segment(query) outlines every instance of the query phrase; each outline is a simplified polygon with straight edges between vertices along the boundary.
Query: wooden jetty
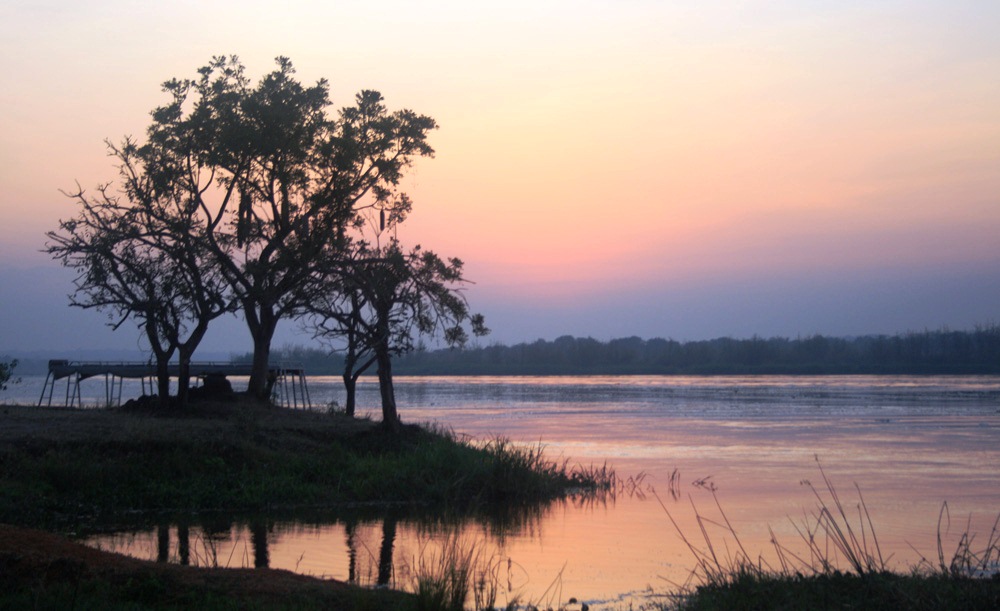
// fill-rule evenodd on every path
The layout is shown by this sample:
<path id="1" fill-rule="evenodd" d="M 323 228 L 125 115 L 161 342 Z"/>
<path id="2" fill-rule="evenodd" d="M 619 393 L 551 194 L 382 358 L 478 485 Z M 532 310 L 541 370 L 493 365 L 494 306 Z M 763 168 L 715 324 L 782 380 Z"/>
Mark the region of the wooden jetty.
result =
<path id="1" fill-rule="evenodd" d="M 105 387 L 105 405 L 116 406 L 121 404 L 122 385 L 125 379 L 137 379 L 141 382 L 143 394 L 152 394 L 156 393 L 156 365 L 150 362 L 112 362 L 90 361 L 50 360 L 48 364 L 48 372 L 39 401 L 39 406 L 52 404 L 56 383 L 61 380 L 66 380 L 65 406 L 69 407 L 82 406 L 81 381 L 103 376 Z M 312 408 L 303 365 L 291 363 L 274 363 L 270 369 L 270 375 L 274 376 L 273 397 L 277 404 L 298 408 Z M 216 362 L 190 362 L 190 378 L 204 380 L 206 376 L 214 375 L 229 376 L 250 376 L 251 365 Z M 170 377 L 177 378 L 180 366 L 172 362 L 168 368 Z"/>

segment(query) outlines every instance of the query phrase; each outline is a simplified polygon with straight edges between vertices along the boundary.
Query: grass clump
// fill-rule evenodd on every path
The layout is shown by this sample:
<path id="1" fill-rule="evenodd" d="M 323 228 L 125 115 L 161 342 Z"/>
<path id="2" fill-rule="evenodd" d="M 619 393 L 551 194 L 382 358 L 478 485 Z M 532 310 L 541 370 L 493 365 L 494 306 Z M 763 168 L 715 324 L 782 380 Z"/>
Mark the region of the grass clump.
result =
<path id="1" fill-rule="evenodd" d="M 475 544 L 464 544 L 456 537 L 449 537 L 437 553 L 429 553 L 425 549 L 414 562 L 410 570 L 412 583 L 410 585 L 416 597 L 417 608 L 422 611 L 462 611 L 465 607 L 473 583 L 476 579 L 475 575 L 479 562 L 479 554 Z M 487 608 L 485 604 L 481 607 L 477 598 L 476 609 Z M 488 608 L 493 608 L 490 600 Z"/>
<path id="2" fill-rule="evenodd" d="M 944 609 L 989 610 L 1000 608 L 1000 585 L 994 580 L 982 580 L 935 575 L 904 575 L 889 573 L 862 575 L 834 571 L 830 573 L 785 575 L 759 574 L 755 572 L 733 574 L 727 582 L 710 586 L 701 586 L 677 606 L 685 611 L 702 611 L 754 609 L 790 610 L 811 609 L 898 609 L 936 611 Z"/>
<path id="3" fill-rule="evenodd" d="M 670 608 L 688 611 L 756 609 L 903 609 L 924 610 L 953 609 L 1000 609 L 1000 515 L 983 547 L 974 547 L 975 538 L 966 527 L 950 559 L 944 550 L 942 528 L 948 517 L 946 504 L 938 521 L 938 561 L 923 559 L 904 574 L 892 571 L 883 556 L 869 511 L 859 488 L 856 511 L 849 511 L 820 464 L 823 490 L 804 480 L 817 499 L 816 510 L 794 526 L 806 551 L 796 551 L 780 542 L 771 530 L 771 542 L 775 552 L 770 562 L 761 555 L 754 558 L 747 552 L 721 507 L 714 486 L 709 486 L 720 518 L 709 518 L 694 510 L 702 545 L 687 537 L 661 501 L 671 523 L 696 560 L 688 581 L 679 585 Z M 721 529 L 725 538 L 734 542 L 719 549 L 709 531 L 714 528 Z"/>
<path id="4" fill-rule="evenodd" d="M 570 468 L 568 460 L 552 461 L 546 458 L 543 444 L 528 446 L 515 444 L 505 437 L 499 436 L 487 441 L 481 448 L 487 458 L 482 464 L 483 471 L 481 475 L 487 483 L 483 490 L 486 496 L 480 499 L 490 504 L 505 503 L 522 503 L 535 499 L 552 499 L 564 495 L 567 490 L 582 491 L 609 491 L 615 489 L 617 479 L 614 471 L 606 466 L 596 468 L 579 465 Z"/>

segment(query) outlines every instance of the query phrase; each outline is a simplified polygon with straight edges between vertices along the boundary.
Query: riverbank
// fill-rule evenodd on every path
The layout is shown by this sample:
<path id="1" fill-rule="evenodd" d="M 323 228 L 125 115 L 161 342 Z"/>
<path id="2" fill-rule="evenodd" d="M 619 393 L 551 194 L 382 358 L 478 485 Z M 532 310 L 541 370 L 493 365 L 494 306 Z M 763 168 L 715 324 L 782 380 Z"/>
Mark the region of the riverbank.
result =
<path id="1" fill-rule="evenodd" d="M 0 548 L 0 568 L 5 594 L 0 606 L 18 607 L 25 601 L 54 608 L 70 602 L 87 604 L 107 600 L 124 608 L 316 608 L 414 608 L 414 597 L 275 570 L 200 568 L 145 562 L 84 547 L 52 533 L 79 534 L 183 516 L 189 521 L 202 514 L 293 515 L 300 512 L 357 511 L 359 507 L 407 507 L 422 512 L 458 515 L 519 512 L 582 489 L 596 490 L 614 483 L 612 472 L 574 470 L 545 458 L 540 447 L 516 446 L 499 437 L 476 443 L 439 428 L 406 425 L 400 434 L 388 433 L 378 422 L 350 417 L 334 410 L 324 413 L 253 404 L 209 403 L 182 410 L 145 407 L 78 409 L 0 406 L 0 525 Z"/>
<path id="2" fill-rule="evenodd" d="M 388 433 L 378 423 L 332 411 L 324 413 L 250 404 L 212 403 L 181 410 L 151 408 L 71 409 L 7 406 L 0 408 L 0 522 L 57 531 L 77 530 L 150 514 L 215 512 L 260 512 L 373 504 L 423 505 L 459 511 L 542 503 L 564 495 L 571 489 L 606 486 L 613 475 L 573 470 L 544 458 L 540 449 L 516 446 L 499 437 L 478 444 L 443 430 L 409 425 L 399 434 Z"/>

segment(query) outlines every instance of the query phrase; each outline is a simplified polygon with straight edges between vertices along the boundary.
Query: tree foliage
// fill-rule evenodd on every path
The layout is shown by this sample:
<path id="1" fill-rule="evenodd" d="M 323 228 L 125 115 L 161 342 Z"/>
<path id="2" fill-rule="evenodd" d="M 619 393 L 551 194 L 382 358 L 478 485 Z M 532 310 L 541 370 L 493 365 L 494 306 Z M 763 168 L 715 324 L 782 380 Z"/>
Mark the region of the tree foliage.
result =
<path id="1" fill-rule="evenodd" d="M 188 366 L 192 355 L 207 331 L 210 321 L 232 310 L 221 275 L 213 265 L 198 226 L 182 194 L 173 189 L 159 189 L 147 180 L 144 169 L 150 162 L 147 152 L 138 149 L 128 139 L 121 148 L 108 144 L 111 155 L 117 158 L 123 186 L 120 194 L 112 193 L 109 185 L 101 185 L 93 197 L 80 189 L 66 194 L 80 205 L 76 217 L 60 222 L 59 231 L 48 232 L 47 252 L 65 266 L 76 271 L 75 290 L 70 296 L 71 305 L 105 311 L 111 318 L 111 326 L 116 329 L 130 318 L 136 319 L 156 360 L 159 395 L 165 401 L 169 394 L 168 361 L 177 353 L 181 364 L 178 389 L 180 403 L 185 402 L 189 379 Z"/>
<path id="2" fill-rule="evenodd" d="M 146 166 L 148 180 L 161 189 L 179 189 L 199 218 L 205 239 L 234 298 L 238 301 L 254 342 L 254 359 L 250 385 L 254 393 L 264 394 L 271 340 L 279 320 L 301 314 L 313 296 L 325 290 L 337 269 L 323 253 L 347 248 L 350 230 L 360 224 L 360 212 L 376 207 L 400 221 L 410 211 L 410 199 L 396 188 L 405 170 L 415 158 L 434 154 L 425 137 L 436 125 L 432 118 L 406 110 L 389 112 L 379 92 L 364 90 L 336 116 L 331 116 L 327 81 L 306 86 L 296 80 L 290 60 L 278 57 L 276 69 L 252 85 L 237 57 L 215 57 L 194 79 L 169 81 L 163 85 L 172 101 L 153 111 L 146 146 L 158 163 Z"/>
<path id="3" fill-rule="evenodd" d="M 378 92 L 368 90 L 358 93 L 353 104 L 333 114 L 326 80 L 307 86 L 297 80 L 290 60 L 279 56 L 276 68 L 253 85 L 238 57 L 217 57 L 199 70 L 195 79 L 171 79 L 162 85 L 169 102 L 153 110 L 144 143 L 131 138 L 107 146 L 119 164 L 120 190 L 102 184 L 93 197 L 79 188 L 69 195 L 80 205 L 80 213 L 49 234 L 48 253 L 78 272 L 73 305 L 106 310 L 116 328 L 129 318 L 138 319 L 162 368 L 176 350 L 184 366 L 211 320 L 235 306 L 242 312 L 255 345 L 250 391 L 266 397 L 270 344 L 279 320 L 302 315 L 313 296 L 327 292 L 341 270 L 338 253 L 346 252 L 366 210 L 377 209 L 394 223 L 404 219 L 412 202 L 396 188 L 406 168 L 416 157 L 433 155 L 426 134 L 437 126 L 431 118 L 405 110 L 389 112 Z"/>
<path id="4" fill-rule="evenodd" d="M 169 394 L 168 362 L 176 352 L 181 364 L 181 393 L 187 392 L 187 364 L 213 318 L 237 309 L 244 315 L 254 346 L 249 391 L 262 398 L 268 397 L 271 341 L 279 321 L 311 314 L 321 336 L 346 339 L 349 364 L 345 384 L 376 362 L 383 385 L 383 410 L 390 428 L 398 424 L 392 387 L 391 359 L 412 349 L 415 337 L 440 331 L 451 346 L 467 341 L 466 322 L 475 334 L 486 333 L 481 315 L 471 315 L 460 288 L 464 281 L 461 260 L 441 258 L 418 247 L 406 252 L 394 238 L 384 247 L 377 241 L 405 219 L 413 204 L 397 185 L 415 158 L 434 154 L 426 135 L 437 126 L 432 118 L 406 110 L 388 111 L 379 92 L 367 90 L 357 93 L 352 104 L 333 114 L 326 80 L 307 86 L 297 80 L 290 60 L 279 56 L 275 69 L 254 85 L 238 58 L 219 56 L 200 69 L 194 79 L 172 79 L 162 85 L 169 102 L 153 110 L 144 143 L 130 137 L 107 147 L 118 164 L 121 183 L 116 191 L 107 183 L 90 195 L 79 187 L 68 195 L 79 205 L 79 213 L 48 234 L 48 253 L 77 272 L 71 304 L 106 311 L 116 329 L 128 319 L 137 319 L 157 360 L 161 398 Z M 376 241 L 365 240 L 365 229 L 377 219 Z"/>

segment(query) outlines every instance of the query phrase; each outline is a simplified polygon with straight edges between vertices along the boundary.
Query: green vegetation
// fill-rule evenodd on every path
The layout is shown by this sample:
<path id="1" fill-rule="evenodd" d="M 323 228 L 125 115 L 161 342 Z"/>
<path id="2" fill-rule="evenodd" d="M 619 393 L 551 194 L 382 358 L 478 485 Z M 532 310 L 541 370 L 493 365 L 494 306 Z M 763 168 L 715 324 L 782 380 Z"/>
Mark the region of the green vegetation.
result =
<path id="1" fill-rule="evenodd" d="M 501 438 L 474 445 L 445 432 L 407 426 L 395 436 L 375 423 L 330 413 L 287 410 L 255 404 L 210 404 L 182 410 L 151 408 L 73 410 L 7 406 L 0 419 L 0 522 L 73 531 L 128 520 L 134 512 L 146 516 L 214 510 L 273 512 L 371 502 L 420 504 L 442 514 L 480 507 L 534 507 L 575 487 L 597 490 L 622 485 L 607 468 L 584 470 L 546 460 L 540 446 L 523 448 Z M 717 516 L 697 515 L 702 543 L 689 539 L 665 511 L 696 560 L 691 579 L 663 609 L 840 609 L 845 608 L 1000 609 L 1000 516 L 984 542 L 967 532 L 948 550 L 940 535 L 936 560 L 925 559 L 904 574 L 890 572 L 860 490 L 857 505 L 846 506 L 821 468 L 823 486 L 813 489 L 818 507 L 797 525 L 802 544 L 797 550 L 773 538 L 774 554 L 754 557 L 744 548 L 716 498 Z M 414 594 L 367 589 L 270 570 L 200 568 L 143 562 L 85 548 L 52 535 L 0 525 L 0 608 L 155 609 L 296 609 L 319 608 L 388 609 L 488 609 L 496 605 L 501 573 L 496 559 L 481 557 L 473 542 L 450 540 L 436 553 L 422 554 L 395 584 Z M 61 551 L 35 552 L 47 540 Z M 712 539 L 720 528 L 724 542 Z"/>
<path id="2" fill-rule="evenodd" d="M 265 406 L 217 404 L 183 410 L 63 410 L 6 406 L 0 420 L 0 522 L 58 529 L 118 520 L 133 514 L 213 511 L 257 512 L 330 507 L 361 503 L 421 504 L 462 511 L 489 506 L 532 506 L 564 495 L 572 488 L 610 486 L 614 473 L 577 470 L 546 461 L 540 448 L 523 448 L 498 438 L 483 444 L 460 440 L 444 431 L 407 426 L 395 436 L 373 422 L 348 418 L 342 414 L 295 411 Z"/>
<path id="3" fill-rule="evenodd" d="M 477 570 L 481 571 L 479 555 L 474 545 L 464 545 L 455 538 L 450 538 L 443 546 L 439 554 L 423 555 L 417 559 L 411 586 L 416 595 L 418 610 L 437 610 L 462 611 L 476 580 Z M 489 598 L 484 600 L 478 595 L 486 591 L 486 579 L 481 579 L 482 588 L 476 588 L 476 594 L 475 609 L 492 608 L 495 601 L 495 587 L 491 588 Z M 491 580 L 492 585 L 497 583 Z"/>

